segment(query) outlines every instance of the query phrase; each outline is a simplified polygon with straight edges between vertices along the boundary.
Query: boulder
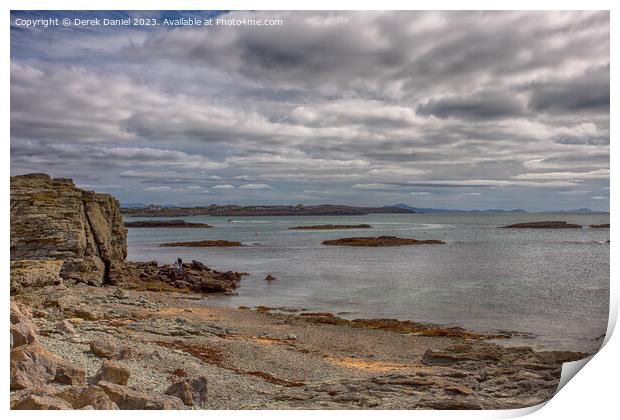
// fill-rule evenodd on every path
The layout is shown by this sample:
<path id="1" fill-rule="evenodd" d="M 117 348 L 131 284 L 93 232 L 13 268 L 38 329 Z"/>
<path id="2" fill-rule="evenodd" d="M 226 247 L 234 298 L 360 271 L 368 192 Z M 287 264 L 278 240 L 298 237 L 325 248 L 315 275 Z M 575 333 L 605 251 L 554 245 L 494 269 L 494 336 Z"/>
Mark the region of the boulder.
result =
<path id="1" fill-rule="evenodd" d="M 161 409 L 182 409 L 184 405 L 182 400 L 174 396 L 164 395 L 149 396 L 143 392 L 135 390 L 126 386 L 116 384 L 103 380 L 97 384 L 120 409 L 126 410 Z"/>
<path id="2" fill-rule="evenodd" d="M 70 403 L 73 409 L 91 409 L 116 410 L 119 408 L 116 403 L 113 402 L 102 388 L 96 385 L 83 387 L 72 387 L 62 390 L 57 396 Z"/>
<path id="3" fill-rule="evenodd" d="M 64 334 L 75 334 L 76 332 L 75 328 L 74 327 L 72 323 L 67 320 L 65 319 L 66 320 L 59 321 L 55 326 L 56 330 Z"/>
<path id="4" fill-rule="evenodd" d="M 109 336 L 110 337 L 97 339 L 90 343 L 90 350 L 97 356 L 113 360 L 118 360 L 125 359 L 131 356 L 131 348 L 113 337 Z"/>
<path id="5" fill-rule="evenodd" d="M 74 365 L 48 352 L 37 344 L 18 346 L 11 351 L 10 360 L 10 384 L 11 390 L 16 390 L 44 386 L 48 383 L 53 382 L 71 385 L 79 385 L 85 383 L 85 370 Z"/>
<path id="6" fill-rule="evenodd" d="M 116 290 L 112 293 L 112 297 L 123 300 L 129 298 L 129 296 L 128 292 L 123 289 L 119 287 L 115 289 Z"/>
<path id="7" fill-rule="evenodd" d="M 30 320 L 28 315 L 30 315 L 28 308 L 14 301 L 11 301 L 10 306 L 10 338 L 11 348 L 28 344 L 33 344 L 36 340 L 37 328 Z"/>
<path id="8" fill-rule="evenodd" d="M 63 262 L 59 275 L 68 285 L 82 282 L 93 285 L 100 285 L 107 282 L 109 267 L 114 263 L 124 261 L 127 255 L 126 234 L 118 201 L 110 195 L 91 192 L 76 188 L 70 179 L 53 179 L 45 174 L 30 174 L 11 177 L 11 206 L 10 210 L 11 232 L 10 238 L 11 260 L 59 260 Z"/>
<path id="9" fill-rule="evenodd" d="M 109 360 L 104 360 L 103 364 L 98 371 L 93 379 L 93 383 L 97 383 L 102 380 L 121 385 L 127 385 L 130 374 L 130 372 L 128 368 L 120 364 L 115 363 Z"/>
<path id="10" fill-rule="evenodd" d="M 11 408 L 17 410 L 69 410 L 73 408 L 68 402 L 58 397 L 47 395 L 42 396 L 34 395 L 28 395 L 13 403 Z"/>
<path id="11" fill-rule="evenodd" d="M 62 359 L 57 358 L 55 363 L 56 367 L 55 371 L 54 382 L 67 385 L 83 385 L 85 382 L 85 370 L 82 368 Z"/>
<path id="12" fill-rule="evenodd" d="M 191 406 L 195 404 L 204 404 L 207 400 L 207 380 L 203 375 L 195 378 L 181 381 L 173 384 L 167 389 L 165 393 L 179 398 L 183 401 L 185 405 Z"/>

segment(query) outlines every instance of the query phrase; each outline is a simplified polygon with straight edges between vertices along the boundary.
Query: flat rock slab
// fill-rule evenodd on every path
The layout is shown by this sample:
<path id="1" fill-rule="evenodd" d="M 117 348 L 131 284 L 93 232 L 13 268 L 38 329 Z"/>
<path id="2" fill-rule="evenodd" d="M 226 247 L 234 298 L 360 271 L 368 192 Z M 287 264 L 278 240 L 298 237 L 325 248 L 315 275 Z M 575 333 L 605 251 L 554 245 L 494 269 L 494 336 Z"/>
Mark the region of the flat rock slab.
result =
<path id="1" fill-rule="evenodd" d="M 418 240 L 410 238 L 403 238 L 388 236 L 381 236 L 379 237 L 360 237 L 344 238 L 332 240 L 326 240 L 322 242 L 325 245 L 352 246 L 376 247 L 389 246 L 415 245 L 436 244 L 445 244 L 445 242 L 438 240 Z"/>
<path id="2" fill-rule="evenodd" d="M 565 221 L 542 221 L 538 222 L 530 222 L 513 224 L 500 227 L 503 228 L 525 228 L 548 229 L 581 229 L 583 226 L 576 224 L 570 224 Z"/>
<path id="3" fill-rule="evenodd" d="M 148 221 L 143 221 L 125 222 L 125 227 L 132 228 L 212 228 L 212 226 L 204 223 L 187 222 L 183 220 L 146 220 Z"/>

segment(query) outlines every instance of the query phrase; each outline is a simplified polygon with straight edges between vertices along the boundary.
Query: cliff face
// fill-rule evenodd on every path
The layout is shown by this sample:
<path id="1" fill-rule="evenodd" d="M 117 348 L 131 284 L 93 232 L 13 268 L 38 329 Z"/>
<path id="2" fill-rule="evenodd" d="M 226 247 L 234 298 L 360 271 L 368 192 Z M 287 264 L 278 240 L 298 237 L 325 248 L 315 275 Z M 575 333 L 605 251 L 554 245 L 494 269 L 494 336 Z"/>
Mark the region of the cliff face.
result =
<path id="1" fill-rule="evenodd" d="M 31 174 L 11 177 L 11 260 L 59 260 L 63 263 L 59 275 L 68 285 L 82 282 L 93 285 L 100 285 L 107 282 L 110 269 L 124 261 L 127 254 L 126 234 L 118 200 L 109 195 L 86 191 L 76 188 L 70 179 L 51 178 L 45 174 Z"/>

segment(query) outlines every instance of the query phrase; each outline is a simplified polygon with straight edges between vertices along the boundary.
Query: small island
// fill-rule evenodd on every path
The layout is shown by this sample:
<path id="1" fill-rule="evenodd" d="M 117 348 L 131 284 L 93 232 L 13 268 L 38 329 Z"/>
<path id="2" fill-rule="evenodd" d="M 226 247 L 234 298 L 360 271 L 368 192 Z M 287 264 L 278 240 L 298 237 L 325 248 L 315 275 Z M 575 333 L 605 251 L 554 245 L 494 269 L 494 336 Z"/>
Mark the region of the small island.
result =
<path id="1" fill-rule="evenodd" d="M 595 229 L 608 229 L 610 228 L 610 224 L 609 223 L 607 224 L 595 224 L 589 225 L 590 228 Z"/>
<path id="2" fill-rule="evenodd" d="M 438 240 L 418 240 L 410 238 L 402 238 L 391 236 L 381 236 L 377 237 L 360 237 L 344 238 L 332 240 L 326 240 L 321 243 L 327 245 L 350 246 L 378 247 L 389 246 L 414 245 L 437 244 L 445 244 L 445 242 Z"/>
<path id="3" fill-rule="evenodd" d="M 583 226 L 576 224 L 570 224 L 565 221 L 542 221 L 538 222 L 530 222 L 513 224 L 505 226 L 499 228 L 516 228 L 525 229 L 529 228 L 544 229 L 581 229 Z"/>
<path id="4" fill-rule="evenodd" d="M 203 240 L 201 241 L 177 242 L 168 243 L 164 243 L 159 245 L 161 247 L 233 247 L 242 246 L 243 244 L 237 241 L 215 240 Z"/>
<path id="5" fill-rule="evenodd" d="M 202 223 L 188 222 L 181 220 L 173 219 L 175 220 L 147 220 L 141 221 L 125 222 L 125 227 L 132 228 L 212 228 L 212 226 L 207 224 Z"/>
<path id="6" fill-rule="evenodd" d="M 365 229 L 372 228 L 372 226 L 368 224 L 356 224 L 350 225 L 342 224 L 344 225 L 327 224 L 322 225 L 315 225 L 301 226 L 289 227 L 289 229 L 294 230 L 327 230 L 350 229 Z"/>

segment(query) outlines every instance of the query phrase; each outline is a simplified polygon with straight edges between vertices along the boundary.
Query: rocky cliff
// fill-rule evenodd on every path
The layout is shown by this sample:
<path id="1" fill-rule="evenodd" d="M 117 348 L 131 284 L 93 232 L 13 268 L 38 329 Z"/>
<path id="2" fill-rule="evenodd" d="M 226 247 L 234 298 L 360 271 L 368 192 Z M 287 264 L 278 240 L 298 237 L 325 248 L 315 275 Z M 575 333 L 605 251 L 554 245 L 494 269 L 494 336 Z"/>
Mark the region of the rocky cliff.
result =
<path id="1" fill-rule="evenodd" d="M 60 276 L 66 284 L 85 283 L 93 285 L 101 285 L 107 283 L 110 269 L 115 265 L 122 263 L 127 256 L 126 233 L 118 201 L 112 196 L 76 188 L 72 180 L 63 178 L 52 178 L 45 174 L 29 174 L 11 177 L 11 262 L 22 260 L 53 260 L 62 261 Z"/>

